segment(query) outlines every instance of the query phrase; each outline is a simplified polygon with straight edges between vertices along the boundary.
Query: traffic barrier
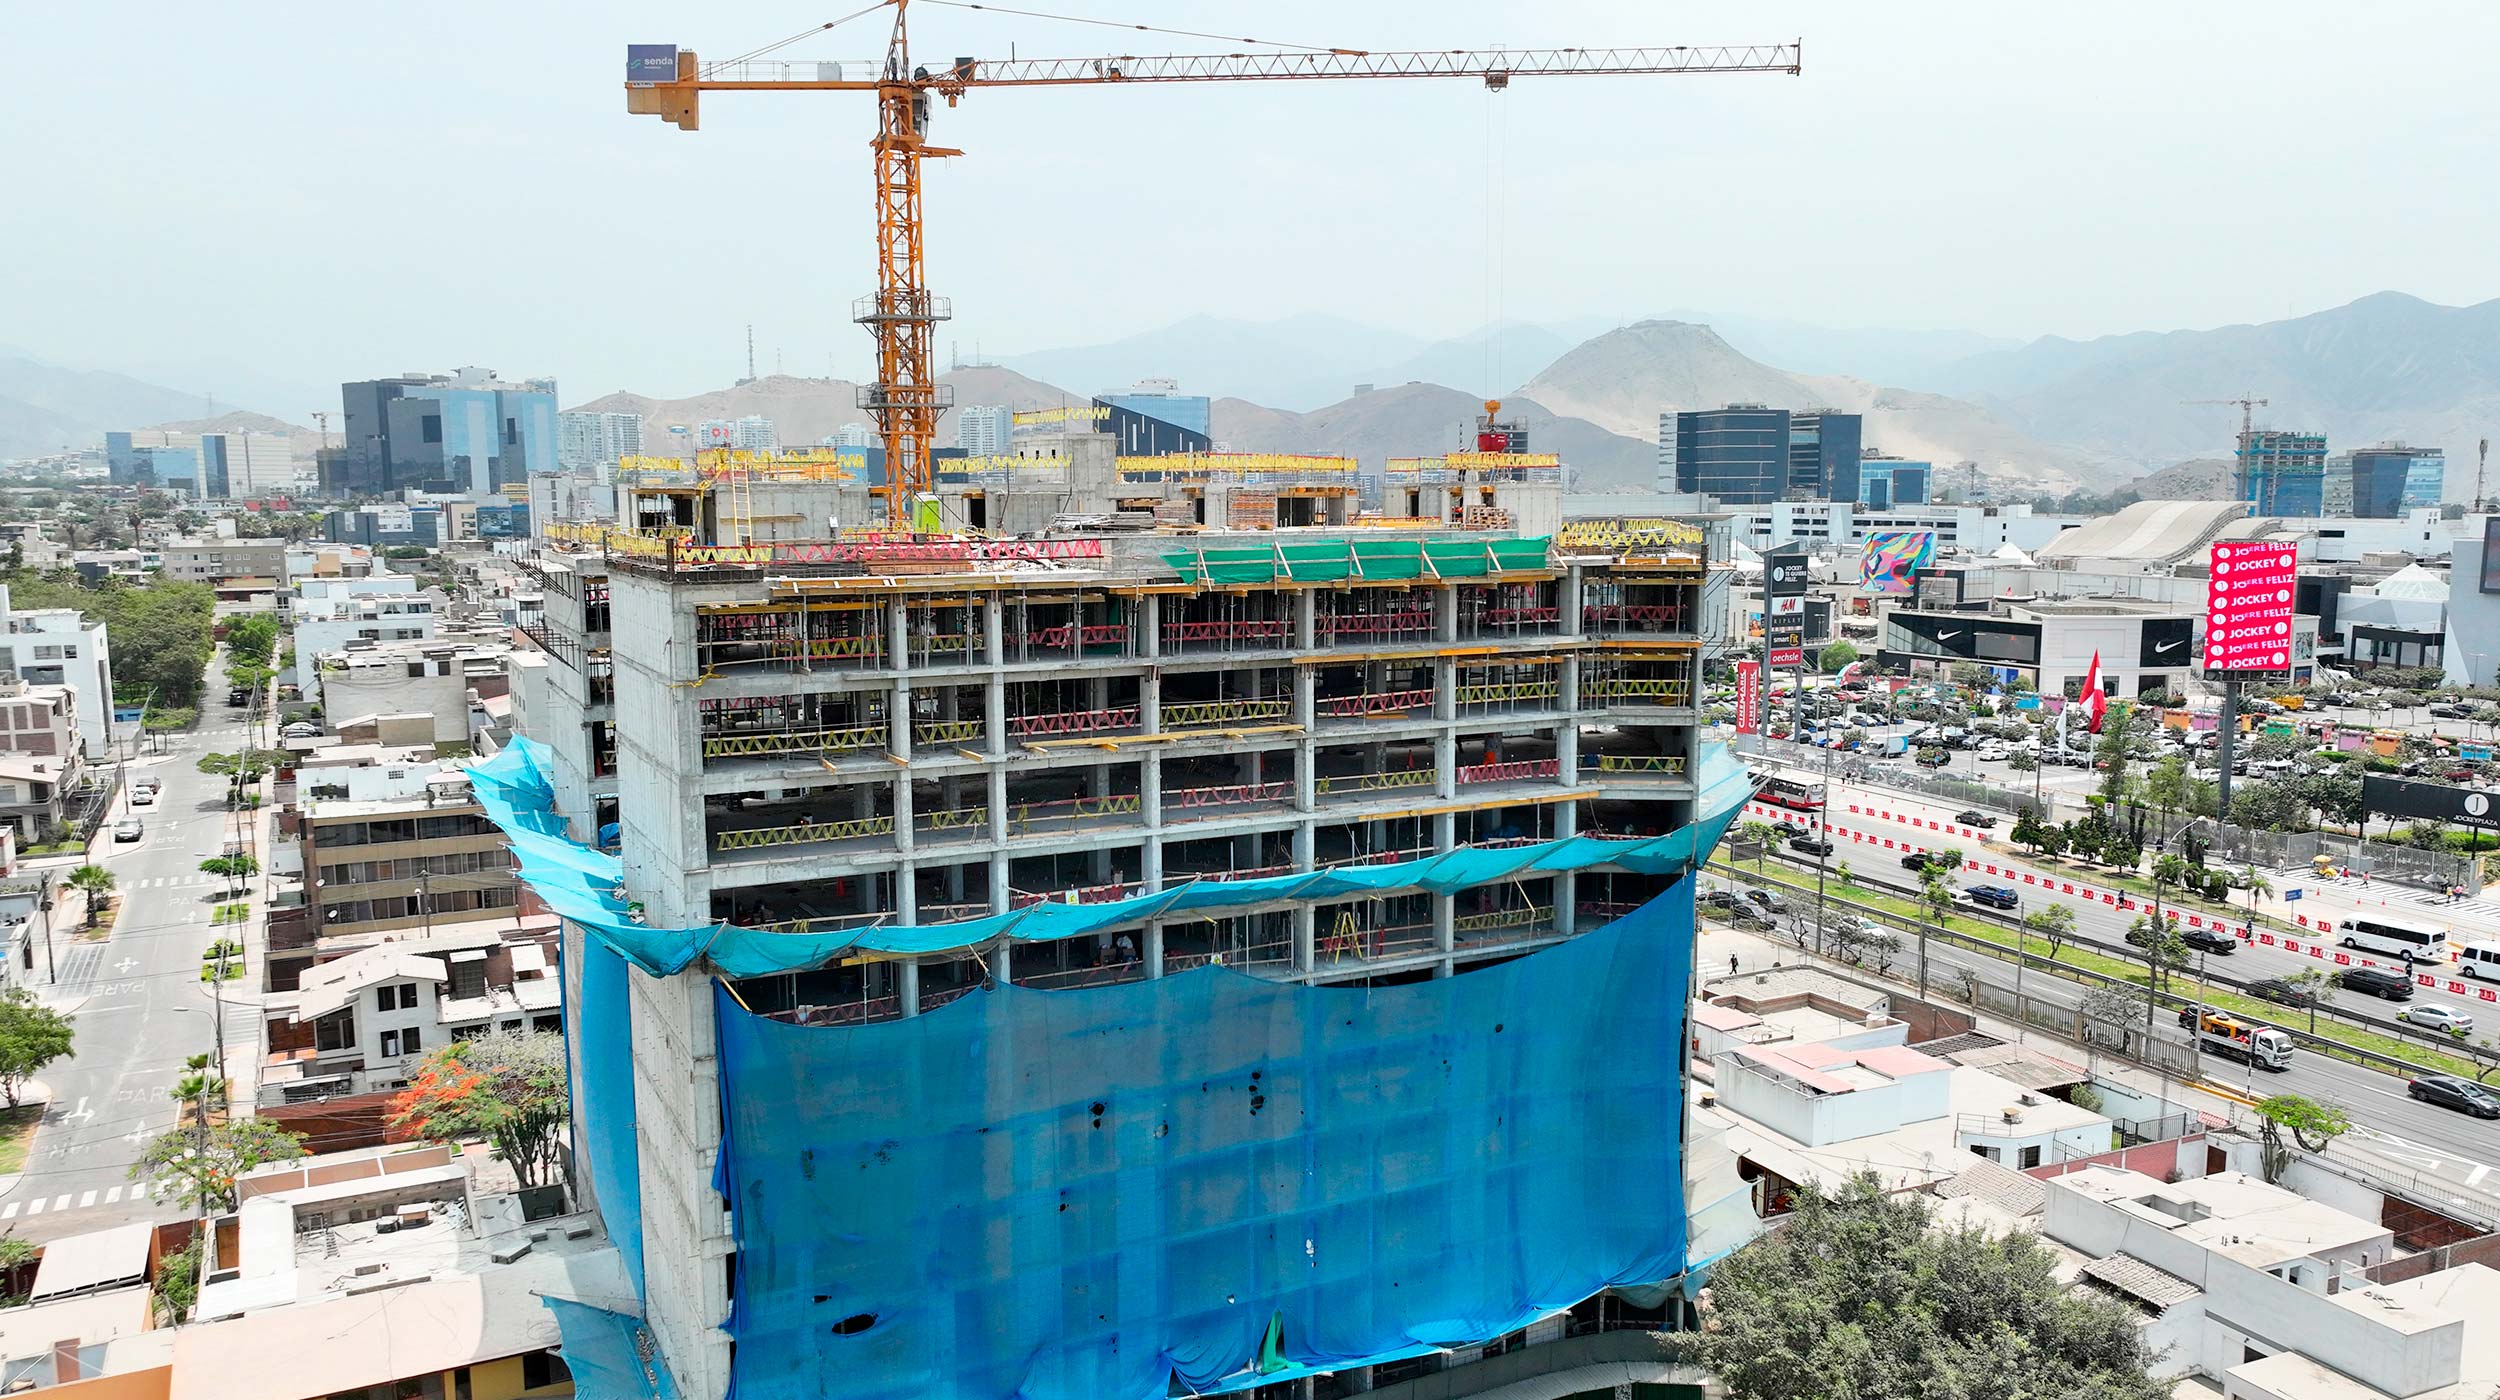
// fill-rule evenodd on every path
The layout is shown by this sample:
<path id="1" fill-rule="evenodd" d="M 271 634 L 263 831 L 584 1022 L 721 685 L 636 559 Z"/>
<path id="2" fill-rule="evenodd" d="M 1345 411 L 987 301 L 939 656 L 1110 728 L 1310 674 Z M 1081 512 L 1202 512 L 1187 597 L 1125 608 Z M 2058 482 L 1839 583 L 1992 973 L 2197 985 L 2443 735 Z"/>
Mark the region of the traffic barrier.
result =
<path id="1" fill-rule="evenodd" d="M 851 752 L 885 747 L 888 739 L 887 731 L 877 725 L 820 730 L 766 732 L 753 734 L 706 736 L 701 743 L 704 758 L 739 756 L 768 756 L 797 753 Z"/>
<path id="2" fill-rule="evenodd" d="M 882 817 L 849 819 L 823 823 L 801 823 L 777 827 L 754 828 L 720 832 L 716 839 L 716 850 L 723 851 L 818 843 L 852 839 L 864 836 L 891 835 L 895 829 L 894 817 Z"/>
<path id="3" fill-rule="evenodd" d="M 1354 696 L 1333 698 L 1320 702 L 1323 715 L 1336 718 L 1345 718 L 1404 712 L 1415 709 L 1429 707 L 1435 699 L 1435 692 L 1427 688 L 1370 693 Z"/>
<path id="4" fill-rule="evenodd" d="M 1008 725 L 1010 734 L 1017 737 L 1047 734 L 1071 734 L 1135 728 L 1141 725 L 1141 710 L 1135 707 L 1113 709 L 1035 714 L 1011 717 Z"/>
<path id="5" fill-rule="evenodd" d="M 1167 703 L 1162 706 L 1160 716 L 1164 728 L 1168 730 L 1234 723 L 1281 720 L 1290 717 L 1293 702 L 1288 698 Z"/>

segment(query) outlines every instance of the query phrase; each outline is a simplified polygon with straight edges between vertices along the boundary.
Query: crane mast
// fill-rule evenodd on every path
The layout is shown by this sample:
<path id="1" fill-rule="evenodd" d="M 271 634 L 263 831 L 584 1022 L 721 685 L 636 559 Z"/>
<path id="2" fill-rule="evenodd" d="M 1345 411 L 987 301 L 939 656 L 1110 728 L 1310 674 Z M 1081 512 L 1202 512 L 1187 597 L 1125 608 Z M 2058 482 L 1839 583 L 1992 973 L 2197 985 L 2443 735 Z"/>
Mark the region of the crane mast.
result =
<path id="1" fill-rule="evenodd" d="M 854 302 L 854 319 L 869 330 L 877 345 L 877 378 L 859 389 L 857 403 L 878 426 L 885 456 L 888 525 L 899 533 L 922 533 L 932 526 L 918 508 L 932 488 L 931 458 L 940 417 L 952 404 L 952 388 L 937 381 L 934 364 L 935 326 L 951 317 L 951 302 L 930 292 L 925 279 L 921 169 L 923 160 L 961 155 L 961 151 L 927 144 L 930 96 L 954 104 L 971 88 L 1226 81 L 1434 77 L 1476 78 L 1498 92 L 1515 77 L 1731 72 L 1800 73 L 1801 44 L 1714 47 L 1670 46 L 1612 49 L 1372 51 L 1345 49 L 1206 55 L 1126 55 L 1076 59 L 957 60 L 936 72 L 912 64 L 907 39 L 908 0 L 887 0 L 896 11 L 885 57 L 873 77 L 846 78 L 839 64 L 735 61 L 704 66 L 693 52 L 662 45 L 628 45 L 627 109 L 695 131 L 703 91 L 873 91 L 880 115 L 874 153 L 878 279 L 876 293 Z"/>

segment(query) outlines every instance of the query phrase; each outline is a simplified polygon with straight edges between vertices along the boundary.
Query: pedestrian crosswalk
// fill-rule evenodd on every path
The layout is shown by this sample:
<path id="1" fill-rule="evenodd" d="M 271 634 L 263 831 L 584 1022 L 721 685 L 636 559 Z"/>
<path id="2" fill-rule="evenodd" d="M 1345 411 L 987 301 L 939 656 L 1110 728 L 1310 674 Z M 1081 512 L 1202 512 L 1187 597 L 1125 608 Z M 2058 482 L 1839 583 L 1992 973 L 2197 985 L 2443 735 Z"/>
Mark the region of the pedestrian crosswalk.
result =
<path id="1" fill-rule="evenodd" d="M 2321 879 L 2313 868 L 2305 866 L 2262 869 L 2278 898 L 2288 890 L 2299 890 L 2305 893 L 2332 892 L 2340 897 L 2368 904 L 2416 908 L 2456 917 L 2468 916 L 2500 922 L 2500 899 L 2476 897 L 2455 901 L 2436 891 L 2388 881 L 2363 881 L 2358 877 Z"/>
<path id="2" fill-rule="evenodd" d="M 0 1205 L 0 1221 L 15 1220 L 22 1214 L 30 1218 L 41 1214 L 144 1201 L 150 1197 L 155 1184 L 151 1178 L 127 1187 L 116 1186 L 61 1193 L 53 1196 L 37 1195 L 25 1200 L 12 1199 Z"/>
<path id="3" fill-rule="evenodd" d="M 2470 914 L 2487 919 L 2500 919 L 2500 901 L 2477 897 L 2453 901 L 2435 892 L 2381 887 L 2382 894 L 2389 902 L 2433 909 L 2454 916 Z"/>
<path id="4" fill-rule="evenodd" d="M 179 875 L 145 878 L 121 882 L 117 888 L 125 891 L 153 889 L 192 888 L 225 882 L 228 877 L 214 875 L 203 872 L 187 872 Z"/>

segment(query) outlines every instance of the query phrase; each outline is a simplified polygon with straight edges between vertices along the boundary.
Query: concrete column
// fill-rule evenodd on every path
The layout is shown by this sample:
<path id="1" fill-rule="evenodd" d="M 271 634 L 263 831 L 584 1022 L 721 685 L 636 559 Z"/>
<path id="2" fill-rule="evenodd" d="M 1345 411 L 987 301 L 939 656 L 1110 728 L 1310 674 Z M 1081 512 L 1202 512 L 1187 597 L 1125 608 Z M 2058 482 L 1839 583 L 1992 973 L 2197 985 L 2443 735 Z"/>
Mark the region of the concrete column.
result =
<path id="1" fill-rule="evenodd" d="M 1159 870 L 1160 863 L 1159 847 L 1151 835 L 1162 828 L 1162 755 L 1151 751 L 1142 755 L 1140 762 L 1140 808 L 1143 825 L 1149 833 L 1149 848 L 1155 850 L 1154 863 Z"/>
<path id="2" fill-rule="evenodd" d="M 1293 645 L 1297 650 L 1310 650 L 1316 646 L 1316 593 L 1308 588 L 1294 592 Z"/>
<path id="3" fill-rule="evenodd" d="M 986 742 L 983 751 L 995 758 L 1005 756 L 1009 742 L 1005 682 L 994 673 L 983 683 L 983 714 Z"/>
<path id="4" fill-rule="evenodd" d="M 1150 668 L 1139 678 L 1139 702 L 1141 731 L 1147 734 L 1162 733 L 1160 682 L 1159 670 Z"/>
<path id="5" fill-rule="evenodd" d="M 990 960 L 991 973 L 995 983 L 1004 984 L 1012 980 L 1011 961 L 1012 939 L 1002 936 L 994 942 Z"/>
<path id="6" fill-rule="evenodd" d="M 1454 812 L 1434 813 L 1433 841 L 1436 852 L 1446 852 L 1456 846 L 1456 821 Z"/>
<path id="7" fill-rule="evenodd" d="M 1293 924 L 1293 965 L 1297 972 L 1308 975 L 1316 968 L 1316 910 L 1314 905 L 1307 901 L 1296 903 L 1292 910 Z"/>
<path id="8" fill-rule="evenodd" d="M 994 592 L 983 594 L 981 625 L 985 660 L 992 665 L 999 664 L 1003 655 L 1003 606 L 1000 596 Z"/>
<path id="9" fill-rule="evenodd" d="M 1566 936 L 1576 935 L 1578 928 L 1576 913 L 1576 872 L 1560 872 L 1553 877 L 1553 901 L 1555 925 L 1558 932 Z"/>
<path id="10" fill-rule="evenodd" d="M 1008 912 L 1011 900 L 1010 868 L 1009 859 L 1002 851 L 990 857 L 988 869 L 988 897 L 992 915 Z"/>
<path id="11" fill-rule="evenodd" d="M 1581 566 L 1573 565 L 1568 568 L 1558 583 L 1558 604 L 1561 614 L 1561 633 L 1567 637 L 1579 637 L 1584 635 L 1584 575 Z"/>
<path id="12" fill-rule="evenodd" d="M 1434 636 L 1443 643 L 1455 643 L 1458 639 L 1458 595 L 1456 586 L 1444 584 L 1433 591 Z"/>
<path id="13" fill-rule="evenodd" d="M 1317 745 L 1306 738 L 1295 750 L 1294 787 L 1293 801 L 1297 811 L 1310 812 L 1316 810 L 1317 796 Z"/>
<path id="14" fill-rule="evenodd" d="M 914 795 L 911 777 L 907 771 L 898 773 L 893 780 L 893 805 L 897 848 L 907 859 L 914 850 Z"/>
<path id="15" fill-rule="evenodd" d="M 1011 815 L 1008 802 L 1007 775 L 1004 766 L 991 768 L 986 774 L 987 804 L 989 811 L 989 834 L 992 843 L 1003 843 L 1008 840 Z"/>
<path id="16" fill-rule="evenodd" d="M 1161 978 L 1165 973 L 1164 958 L 1164 924 L 1160 921 L 1153 921 L 1146 926 L 1142 941 L 1141 954 L 1147 978 Z"/>
<path id="17" fill-rule="evenodd" d="M 1434 690 L 1433 715 L 1437 720 L 1454 720 L 1458 715 L 1457 695 L 1457 663 L 1449 660 L 1436 660 L 1430 663 Z"/>
<path id="18" fill-rule="evenodd" d="M 1316 668 L 1309 666 L 1297 666 L 1294 673 L 1294 697 L 1293 722 L 1304 730 L 1306 734 L 1317 727 L 1316 700 L 1317 677 Z"/>
<path id="19" fill-rule="evenodd" d="M 901 1016 L 914 1017 L 920 1013 L 919 1002 L 919 964 L 916 959 L 895 964 L 897 983 L 897 993 Z"/>
<path id="20" fill-rule="evenodd" d="M 917 882 L 918 866 L 907 859 L 898 867 L 893 876 L 894 886 L 893 911 L 897 925 L 908 927 L 917 925 Z"/>
<path id="21" fill-rule="evenodd" d="M 1161 594 L 1148 594 L 1139 599 L 1138 640 L 1135 653 L 1148 660 L 1160 658 Z"/>
<path id="22" fill-rule="evenodd" d="M 1455 728 L 1444 728 L 1435 735 L 1435 791 L 1440 798 L 1449 799 L 1457 796 L 1459 756 L 1458 736 Z"/>
<path id="23" fill-rule="evenodd" d="M 1164 880 L 1164 854 L 1162 841 L 1150 831 L 1141 844 L 1139 878 L 1148 890 L 1160 890 Z"/>
<path id="24" fill-rule="evenodd" d="M 1436 948 L 1446 955 L 1454 949 L 1454 929 L 1455 907 L 1454 896 L 1436 894 L 1433 898 L 1433 928 Z M 1436 976 L 1450 976 L 1451 969 L 1446 957 L 1436 970 Z"/>
<path id="25" fill-rule="evenodd" d="M 905 604 L 898 598 L 887 601 L 888 665 L 895 669 L 907 669 L 910 664 L 908 616 Z"/>

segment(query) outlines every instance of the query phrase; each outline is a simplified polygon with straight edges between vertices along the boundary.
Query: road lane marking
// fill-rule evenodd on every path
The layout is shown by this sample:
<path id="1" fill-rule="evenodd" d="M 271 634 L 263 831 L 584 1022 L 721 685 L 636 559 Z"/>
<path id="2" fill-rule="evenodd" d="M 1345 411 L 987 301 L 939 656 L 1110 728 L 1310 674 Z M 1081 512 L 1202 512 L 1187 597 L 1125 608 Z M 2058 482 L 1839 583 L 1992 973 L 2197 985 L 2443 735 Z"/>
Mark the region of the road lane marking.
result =
<path id="1" fill-rule="evenodd" d="M 153 1185 L 153 1180 L 145 1180 L 131 1188 L 131 1198 L 135 1200 L 147 1197 L 151 1192 Z"/>
<path id="2" fill-rule="evenodd" d="M 29 1204 L 27 1211 L 29 1217 L 39 1214 L 44 1209 L 45 1203 L 42 1199 L 36 1199 Z"/>
<path id="3" fill-rule="evenodd" d="M 21 1203 L 12 1201 L 0 1207 L 0 1220 L 12 1219 L 16 1217 L 21 1208 Z"/>
<path id="4" fill-rule="evenodd" d="M 106 1204 L 112 1204 L 118 1202 L 123 1192 L 123 1187 L 115 1186 L 107 1191 L 103 1199 Z"/>
<path id="5" fill-rule="evenodd" d="M 99 1194 L 98 1190 L 91 1189 L 84 1192 L 78 1203 L 78 1208 L 84 1209 L 92 1206 L 96 1203 Z"/>
<path id="6" fill-rule="evenodd" d="M 57 1212 L 69 1209 L 72 1196 L 67 1193 L 62 1193 L 52 1203 L 52 1209 Z"/>

